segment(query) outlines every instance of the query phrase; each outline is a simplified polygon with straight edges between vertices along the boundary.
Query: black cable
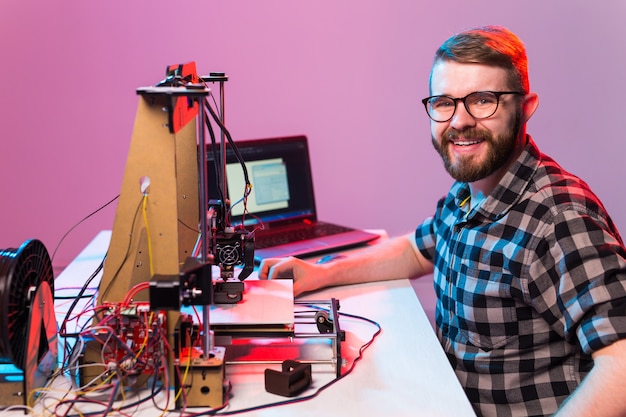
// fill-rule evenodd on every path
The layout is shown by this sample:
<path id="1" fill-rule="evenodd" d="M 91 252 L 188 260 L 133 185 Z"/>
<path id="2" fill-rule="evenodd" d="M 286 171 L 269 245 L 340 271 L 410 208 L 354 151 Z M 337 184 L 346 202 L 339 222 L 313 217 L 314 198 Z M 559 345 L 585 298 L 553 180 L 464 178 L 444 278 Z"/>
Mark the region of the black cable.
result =
<path id="1" fill-rule="evenodd" d="M 96 296 L 97 293 L 93 293 L 91 294 L 72 296 L 56 296 L 55 295 L 54 300 L 69 300 L 77 298 L 82 299 L 88 299 L 93 297 Z"/>
<path id="2" fill-rule="evenodd" d="M 242 202 L 244 207 L 241 222 L 242 228 L 245 224 L 245 216 L 247 213 L 247 199 L 251 191 L 251 184 L 246 164 L 244 159 L 226 126 L 223 124 L 215 110 L 210 105 L 208 99 L 204 99 L 204 103 L 207 110 L 206 114 L 210 114 L 215 122 L 217 123 L 227 140 L 230 147 L 241 167 L 245 183 L 245 188 L 243 191 L 243 196 L 237 202 Z M 234 205 L 233 203 L 225 215 L 227 223 L 230 224 L 230 211 Z M 219 166 L 225 166 L 227 161 L 221 161 L 221 158 L 214 156 L 214 161 L 220 161 Z M 207 115 L 205 115 L 206 123 L 209 128 L 209 132 L 212 132 L 212 127 Z M 221 180 L 219 180 L 218 189 L 221 190 Z M 227 143 L 222 143 L 221 146 L 225 147 Z M 220 174 L 216 174 L 218 178 L 222 178 Z M 216 162 L 216 171 L 218 166 Z M 223 193 L 228 192 L 225 189 Z"/>
<path id="3" fill-rule="evenodd" d="M 211 137 L 215 173 L 217 180 L 217 187 L 222 203 L 223 208 L 225 209 L 225 197 L 228 191 L 223 189 L 223 175 L 226 175 L 220 171 L 220 168 L 226 166 L 227 161 L 222 161 L 222 156 L 226 152 L 217 152 L 217 148 L 215 136 L 209 115 L 210 114 L 213 120 L 217 123 L 227 140 L 230 147 L 241 167 L 246 187 L 243 191 L 243 197 L 238 201 L 243 201 L 244 207 L 244 217 L 247 212 L 246 205 L 247 198 L 250 193 L 251 185 L 247 168 L 245 161 L 226 126 L 223 124 L 215 110 L 210 105 L 208 99 L 204 99 L 204 105 L 207 110 L 205 113 L 205 123 Z M 230 214 L 231 206 L 224 216 L 224 221 L 230 226 Z M 225 148 L 227 144 L 221 142 L 221 146 Z M 242 218 L 242 227 L 245 222 L 244 218 Z"/>
<path id="4" fill-rule="evenodd" d="M 209 100 L 204 99 L 205 107 L 211 115 L 213 119 L 220 128 L 224 134 L 228 141 L 237 159 L 241 164 L 244 176 L 245 182 L 248 186 L 250 183 L 247 168 L 245 162 L 234 141 L 230 133 L 226 127 L 219 118 L 215 111 L 213 110 L 208 101 Z M 224 146 L 226 144 L 221 144 Z"/>
<path id="5" fill-rule="evenodd" d="M 51 263 L 54 259 L 56 253 L 64 240 L 75 228 L 94 215 L 105 208 L 116 200 L 120 197 L 119 193 L 118 195 L 91 213 L 86 216 L 68 230 L 63 236 L 60 240 L 55 248 L 51 257 Z"/>
<path id="6" fill-rule="evenodd" d="M 211 149 L 213 154 L 214 166 L 214 173 L 216 177 L 216 183 L 219 196 L 223 204 L 225 201 L 225 197 L 227 190 L 222 190 L 222 172 L 220 171 L 220 167 L 225 166 L 226 161 L 221 161 L 221 156 L 217 149 L 216 136 L 209 118 L 208 113 L 204 113 L 205 119 L 204 121 L 211 139 Z M 206 164 L 206 161 L 201 162 Z"/>
<path id="7" fill-rule="evenodd" d="M 86 281 L 82 287 L 72 303 L 68 309 L 64 318 L 61 325 L 59 335 L 62 337 L 76 337 L 79 335 L 76 333 L 72 333 L 70 334 L 66 333 L 66 324 L 69 318 L 77 304 L 83 297 L 84 292 L 88 289 L 89 285 L 95 278 L 103 268 L 104 264 L 104 260 L 106 259 L 106 253 L 105 256 L 96 269 L 90 276 Z M 55 300 L 60 299 L 55 296 Z"/>

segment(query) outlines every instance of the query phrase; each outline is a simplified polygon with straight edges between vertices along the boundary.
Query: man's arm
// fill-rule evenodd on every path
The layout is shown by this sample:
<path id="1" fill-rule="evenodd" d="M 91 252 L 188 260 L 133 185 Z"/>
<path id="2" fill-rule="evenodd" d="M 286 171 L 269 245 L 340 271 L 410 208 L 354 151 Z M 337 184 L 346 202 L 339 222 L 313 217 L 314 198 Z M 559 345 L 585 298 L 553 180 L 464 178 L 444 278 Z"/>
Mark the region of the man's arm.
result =
<path id="1" fill-rule="evenodd" d="M 626 415 L 626 359 L 626 339 L 617 341 L 612 344 L 597 351 L 593 354 L 594 364 L 593 368 L 573 394 L 564 403 L 555 417 L 565 416 L 569 417 L 586 416 L 618 417 Z"/>
<path id="2" fill-rule="evenodd" d="M 419 251 L 415 246 L 413 234 L 398 237 L 373 245 L 327 264 L 315 264 L 295 258 L 273 259 L 264 260 L 259 267 L 259 279 L 294 278 L 294 295 L 330 286 L 353 284 L 357 283 L 416 277 L 432 272 L 434 266 Z"/>

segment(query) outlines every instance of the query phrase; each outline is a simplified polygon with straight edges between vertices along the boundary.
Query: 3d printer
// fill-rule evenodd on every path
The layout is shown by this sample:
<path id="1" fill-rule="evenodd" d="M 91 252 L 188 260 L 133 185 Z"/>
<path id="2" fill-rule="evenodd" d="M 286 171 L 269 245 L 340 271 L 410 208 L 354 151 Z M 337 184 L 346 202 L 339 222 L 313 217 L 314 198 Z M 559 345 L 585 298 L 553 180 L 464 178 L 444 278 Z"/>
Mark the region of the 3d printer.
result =
<path id="1" fill-rule="evenodd" d="M 244 281 L 254 269 L 254 235 L 243 227 L 233 227 L 230 222 L 231 204 L 226 184 L 225 155 L 213 155 L 215 161 L 222 161 L 221 168 L 213 174 L 223 186 L 219 200 L 207 200 L 206 151 L 215 152 L 218 135 L 222 144 L 237 149 L 224 123 L 224 85 L 228 78 L 222 73 L 212 73 L 206 77 L 198 77 L 194 62 L 167 67 L 165 79 L 155 86 L 138 89 L 139 103 L 110 244 L 99 289 L 94 327 L 83 354 L 82 364 L 99 365 L 82 367 L 81 374 L 82 383 L 114 375 L 124 377 L 126 385 L 142 385 L 165 367 L 171 377 L 167 381 L 185 401 L 179 400 L 178 406 L 197 406 L 220 407 L 224 401 L 224 380 L 225 348 L 215 346 L 210 316 L 211 306 L 217 304 L 238 304 L 245 298 Z M 340 343 L 343 338 L 338 319 L 338 303 L 332 299 L 322 314 L 313 314 L 310 318 L 322 336 L 331 339 L 333 354 L 329 362 L 333 363 L 339 377 L 341 365 Z M 298 334 L 293 323 L 261 332 L 239 327 L 223 327 L 218 330 L 228 335 L 306 337 L 312 334 Z M 289 383 L 295 372 L 293 363 L 289 362 L 285 371 L 278 374 L 270 372 L 268 378 L 278 384 Z M 220 93 L 220 109 L 215 111 L 209 103 L 210 83 L 218 83 Z M 202 319 L 194 321 L 190 315 L 180 313 L 183 306 L 202 306 Z M 240 160 L 247 186 L 242 192 L 244 201 L 250 189 L 245 163 Z M 297 377 L 306 377 L 308 373 L 298 368 Z M 213 269 L 219 269 L 219 278 L 213 279 Z M 213 123 L 219 128 L 220 135 L 215 134 Z M 204 138 L 208 130 L 210 145 Z"/>

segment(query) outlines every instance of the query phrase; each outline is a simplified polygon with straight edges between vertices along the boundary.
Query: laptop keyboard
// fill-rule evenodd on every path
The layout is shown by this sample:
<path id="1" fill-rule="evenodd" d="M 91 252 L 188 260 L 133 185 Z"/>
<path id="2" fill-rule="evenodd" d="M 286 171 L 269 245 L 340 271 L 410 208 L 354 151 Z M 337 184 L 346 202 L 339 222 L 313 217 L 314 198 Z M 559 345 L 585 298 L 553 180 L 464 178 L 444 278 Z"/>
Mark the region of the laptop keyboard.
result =
<path id="1" fill-rule="evenodd" d="M 353 230 L 353 229 L 346 227 L 329 223 L 321 222 L 313 225 L 291 228 L 289 230 L 269 231 L 260 233 L 255 236 L 255 248 L 259 249 L 281 245 L 293 242 L 317 238 L 336 234 Z"/>

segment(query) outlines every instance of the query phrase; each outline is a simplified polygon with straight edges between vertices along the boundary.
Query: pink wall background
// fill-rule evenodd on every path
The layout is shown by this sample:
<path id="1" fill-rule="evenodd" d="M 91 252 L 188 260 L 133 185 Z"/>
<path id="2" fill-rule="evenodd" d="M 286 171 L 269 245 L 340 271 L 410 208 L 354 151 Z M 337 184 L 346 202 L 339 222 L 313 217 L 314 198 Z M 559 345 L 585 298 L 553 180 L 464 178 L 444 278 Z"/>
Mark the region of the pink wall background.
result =
<path id="1" fill-rule="evenodd" d="M 200 74 L 223 70 L 231 77 L 226 86 L 226 122 L 236 140 L 303 133 L 310 136 L 319 209 L 324 218 L 364 228 L 383 228 L 393 235 L 407 232 L 433 211 L 435 200 L 446 192 L 450 181 L 430 143 L 428 121 L 419 99 L 427 95 L 427 78 L 434 50 L 449 34 L 478 25 L 501 24 L 517 32 L 528 46 L 531 66 L 531 88 L 540 94 L 541 104 L 528 129 L 544 151 L 589 182 L 611 212 L 617 225 L 626 235 L 625 138 L 620 131 L 626 108 L 626 24 L 626 2 L 569 0 L 510 2 L 478 0 L 425 1 L 421 0 L 323 0 L 300 2 L 290 0 L 218 1 L 203 0 L 59 1 L 3 0 L 0 18 L 1 86 L 0 117 L 2 148 L 0 155 L 0 248 L 16 247 L 29 238 L 40 238 L 52 253 L 62 236 L 77 222 L 119 193 L 137 104 L 136 88 L 154 84 L 163 78 L 166 65 L 195 60 Z M 68 263 L 99 230 L 112 228 L 115 209 L 112 205 L 76 228 L 60 247 L 53 262 L 58 268 Z"/>

